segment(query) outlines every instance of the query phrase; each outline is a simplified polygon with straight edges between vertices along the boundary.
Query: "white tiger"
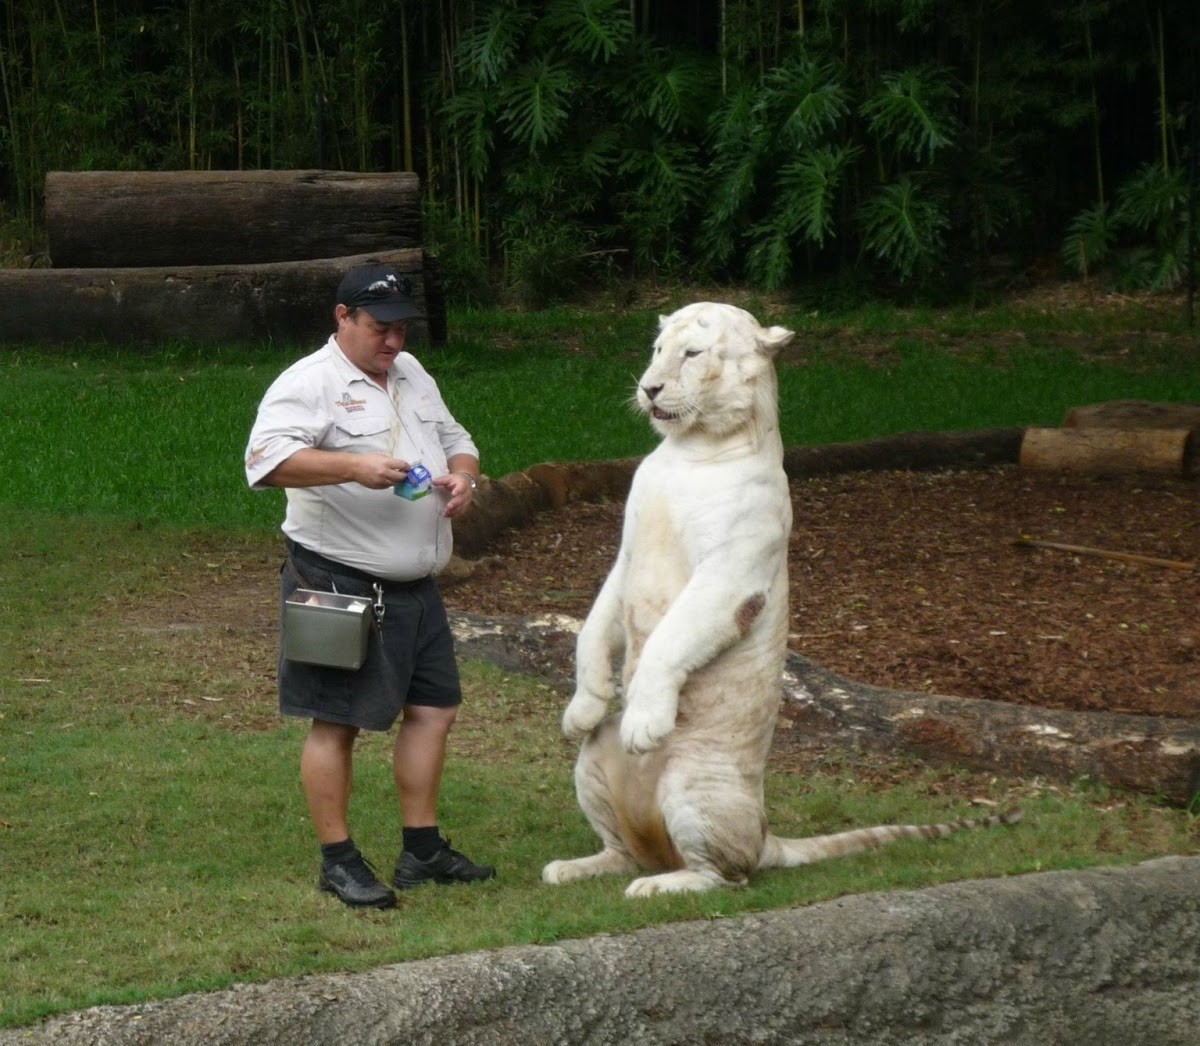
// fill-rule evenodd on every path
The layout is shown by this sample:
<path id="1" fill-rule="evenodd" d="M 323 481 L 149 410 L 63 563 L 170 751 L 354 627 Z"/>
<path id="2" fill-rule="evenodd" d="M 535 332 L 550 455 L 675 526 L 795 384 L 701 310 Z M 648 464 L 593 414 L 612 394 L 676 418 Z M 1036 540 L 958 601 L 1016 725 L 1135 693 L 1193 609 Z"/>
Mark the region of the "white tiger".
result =
<path id="1" fill-rule="evenodd" d="M 1013 820 L 1016 816 L 942 825 L 882 826 L 805 839 L 783 839 L 768 833 L 763 803 L 764 769 L 780 702 L 788 625 L 787 549 L 792 517 L 778 418 L 774 357 L 794 336 L 781 326 L 761 327 L 750 313 L 730 305 L 702 302 L 661 318 L 651 362 L 638 384 L 636 402 L 663 440 L 639 465 L 627 500 L 620 551 L 577 638 L 576 692 L 563 715 L 566 736 L 584 739 L 574 772 L 578 801 L 604 846 L 595 856 L 550 862 L 543 870 L 543 881 L 555 884 L 644 868 L 658 873 L 631 882 L 626 896 L 702 890 L 743 883 L 756 868 L 790 866 L 871 849 L 898 838 L 941 836 L 964 826 Z M 614 660 L 623 657 L 623 711 L 607 715 L 615 693 Z"/>

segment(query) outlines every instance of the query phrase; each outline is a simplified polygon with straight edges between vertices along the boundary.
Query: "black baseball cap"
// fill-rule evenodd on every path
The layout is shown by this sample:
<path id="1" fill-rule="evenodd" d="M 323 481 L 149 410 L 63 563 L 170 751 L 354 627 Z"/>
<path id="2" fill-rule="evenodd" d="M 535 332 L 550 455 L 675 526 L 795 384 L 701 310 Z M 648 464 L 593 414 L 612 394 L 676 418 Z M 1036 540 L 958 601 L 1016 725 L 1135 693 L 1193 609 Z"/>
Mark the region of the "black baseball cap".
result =
<path id="1" fill-rule="evenodd" d="M 349 271 L 342 279 L 337 290 L 337 303 L 347 307 L 364 309 L 374 320 L 385 324 L 423 316 L 422 312 L 411 297 L 412 283 L 408 277 L 400 276 L 392 266 L 381 264 L 372 264 L 357 267 Z"/>

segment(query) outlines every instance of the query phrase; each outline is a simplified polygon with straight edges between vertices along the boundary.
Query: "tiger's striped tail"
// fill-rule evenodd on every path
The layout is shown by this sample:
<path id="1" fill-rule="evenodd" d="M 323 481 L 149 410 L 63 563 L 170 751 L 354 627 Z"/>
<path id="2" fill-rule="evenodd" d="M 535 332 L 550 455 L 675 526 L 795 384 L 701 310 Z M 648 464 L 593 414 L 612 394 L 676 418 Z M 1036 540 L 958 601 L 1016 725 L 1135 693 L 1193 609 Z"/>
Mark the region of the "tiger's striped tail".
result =
<path id="1" fill-rule="evenodd" d="M 1015 808 L 1004 813 L 976 819 L 958 819 L 950 822 L 920 825 L 884 825 L 813 837 L 788 839 L 769 834 L 765 840 L 758 865 L 759 869 L 798 866 L 832 858 L 842 857 L 877 849 L 901 839 L 938 839 L 961 831 L 1015 824 L 1021 820 L 1022 812 Z"/>

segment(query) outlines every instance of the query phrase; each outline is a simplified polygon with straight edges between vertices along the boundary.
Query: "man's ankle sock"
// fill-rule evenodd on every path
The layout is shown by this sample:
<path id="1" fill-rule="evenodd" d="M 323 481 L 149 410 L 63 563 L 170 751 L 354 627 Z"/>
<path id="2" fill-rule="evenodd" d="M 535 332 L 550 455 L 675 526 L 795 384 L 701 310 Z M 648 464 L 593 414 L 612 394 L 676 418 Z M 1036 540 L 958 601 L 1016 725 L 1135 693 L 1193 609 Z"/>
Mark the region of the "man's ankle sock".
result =
<path id="1" fill-rule="evenodd" d="M 403 849 L 419 860 L 426 861 L 436 854 L 443 846 L 437 825 L 428 827 L 411 828 L 407 827 L 403 828 Z"/>
<path id="2" fill-rule="evenodd" d="M 343 841 L 330 844 L 321 844 L 322 864 L 327 868 L 353 856 L 357 852 L 357 848 L 350 837 Z"/>

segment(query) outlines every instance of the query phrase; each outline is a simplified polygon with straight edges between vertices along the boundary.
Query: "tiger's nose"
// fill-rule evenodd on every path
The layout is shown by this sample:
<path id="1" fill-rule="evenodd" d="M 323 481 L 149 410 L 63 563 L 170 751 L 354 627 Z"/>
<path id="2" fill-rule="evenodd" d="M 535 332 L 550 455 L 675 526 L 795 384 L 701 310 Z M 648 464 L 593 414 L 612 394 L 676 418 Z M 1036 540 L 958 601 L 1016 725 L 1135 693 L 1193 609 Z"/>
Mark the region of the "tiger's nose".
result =
<path id="1" fill-rule="evenodd" d="M 643 391 L 649 400 L 652 402 L 656 399 L 657 395 L 662 391 L 664 385 L 649 386 L 642 386 Z"/>

